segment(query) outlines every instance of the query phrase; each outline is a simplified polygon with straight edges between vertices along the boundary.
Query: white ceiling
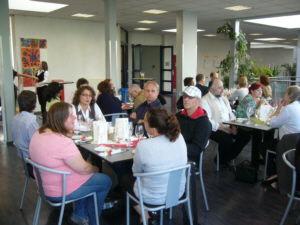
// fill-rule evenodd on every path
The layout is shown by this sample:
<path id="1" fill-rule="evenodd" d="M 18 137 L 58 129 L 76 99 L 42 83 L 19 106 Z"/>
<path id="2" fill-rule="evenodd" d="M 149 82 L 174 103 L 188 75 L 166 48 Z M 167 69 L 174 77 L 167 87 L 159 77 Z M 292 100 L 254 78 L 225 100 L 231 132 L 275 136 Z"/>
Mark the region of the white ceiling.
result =
<path id="1" fill-rule="evenodd" d="M 287 15 L 300 14 L 300 0 L 117 0 L 117 22 L 125 29 L 132 32 L 139 32 L 159 34 L 171 34 L 160 31 L 165 29 L 176 28 L 176 11 L 183 10 L 197 12 L 198 16 L 198 29 L 203 29 L 207 31 L 197 33 L 200 38 L 205 34 L 215 34 L 218 27 L 222 26 L 227 21 L 237 19 L 241 20 L 245 19 L 267 17 L 281 15 Z M 44 2 L 48 2 L 68 4 L 70 6 L 48 13 L 38 13 L 34 12 L 10 10 L 11 15 L 15 14 L 70 19 L 78 20 L 99 21 L 104 22 L 104 0 L 38 0 Z M 253 41 L 254 38 L 265 38 L 272 37 L 285 38 L 285 41 L 279 41 L 275 44 L 286 44 L 283 42 L 292 42 L 292 45 L 297 45 L 297 41 L 291 39 L 298 38 L 298 30 L 278 28 L 241 22 L 240 28 L 246 35 L 248 41 Z M 223 9 L 226 7 L 234 6 L 237 5 L 251 6 L 253 9 L 237 12 L 231 11 Z M 158 15 L 149 14 L 141 12 L 150 9 L 159 9 L 168 11 L 170 12 Z M 79 18 L 70 16 L 77 13 L 94 14 L 96 17 L 86 18 Z M 154 20 L 159 22 L 155 24 L 141 24 L 137 22 L 141 20 Z M 151 31 L 133 31 L 138 27 L 150 27 Z M 256 36 L 250 36 L 249 33 L 261 33 L 264 35 Z M 221 34 L 214 38 L 223 38 Z"/>

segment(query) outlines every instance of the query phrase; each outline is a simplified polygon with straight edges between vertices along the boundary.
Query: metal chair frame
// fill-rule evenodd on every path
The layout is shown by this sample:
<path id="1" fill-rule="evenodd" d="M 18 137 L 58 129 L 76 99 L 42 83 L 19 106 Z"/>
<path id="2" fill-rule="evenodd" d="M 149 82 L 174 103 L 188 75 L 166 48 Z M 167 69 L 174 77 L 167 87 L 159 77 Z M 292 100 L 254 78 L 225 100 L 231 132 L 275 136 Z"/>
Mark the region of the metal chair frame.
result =
<path id="1" fill-rule="evenodd" d="M 39 217 L 42 199 L 52 206 L 56 207 L 61 206 L 60 214 L 59 218 L 58 225 L 61 225 L 62 223 L 63 216 L 64 212 L 65 204 L 71 203 L 81 199 L 86 198 L 90 196 L 93 196 L 94 200 L 95 214 L 97 219 L 96 220 L 96 224 L 99 225 L 98 207 L 97 200 L 97 193 L 95 192 L 90 193 L 87 195 L 83 196 L 83 197 L 70 200 L 66 201 L 66 176 L 71 174 L 71 172 L 61 171 L 48 168 L 40 165 L 34 162 L 29 158 L 26 158 L 27 162 L 31 164 L 33 167 L 35 171 L 36 178 L 38 182 L 38 199 L 35 212 L 33 223 L 33 225 L 37 225 Z M 42 183 L 41 175 L 40 174 L 40 170 L 42 170 L 57 174 L 61 174 L 63 179 L 63 184 L 62 191 L 63 193 L 61 202 L 55 202 L 49 201 L 46 197 L 44 193 L 44 189 Z"/>
<path id="2" fill-rule="evenodd" d="M 23 151 L 24 151 L 29 153 L 29 149 L 24 148 L 17 145 L 18 144 L 13 143 L 13 144 L 17 149 L 20 153 L 23 167 L 24 171 L 26 177 L 24 186 L 23 191 L 22 197 L 20 205 L 20 210 L 22 210 L 25 196 L 28 182 L 28 180 L 30 180 L 35 183 L 35 179 L 30 176 L 28 170 L 25 159 L 24 160 Z"/>
<path id="3" fill-rule="evenodd" d="M 133 174 L 137 179 L 138 189 L 139 195 L 139 199 L 134 197 L 127 192 L 126 195 L 126 224 L 129 225 L 130 223 L 130 207 L 129 203 L 130 199 L 131 199 L 141 206 L 141 209 L 143 221 L 143 225 L 147 224 L 145 216 L 144 210 L 153 211 L 160 210 L 160 224 L 163 225 L 163 209 L 167 209 L 170 208 L 170 220 L 172 216 L 172 207 L 187 202 L 189 215 L 190 225 L 194 224 L 193 223 L 190 201 L 189 185 L 190 181 L 190 170 L 191 164 L 186 165 L 182 166 L 162 171 L 153 172 L 147 173 L 137 173 Z M 141 177 L 152 176 L 159 176 L 165 174 L 169 174 L 168 184 L 167 186 L 166 203 L 162 205 L 158 205 L 157 207 L 151 207 L 144 205 L 142 193 L 141 182 Z M 186 174 L 186 178 L 185 197 L 178 200 L 181 178 L 184 171 Z"/>
<path id="4" fill-rule="evenodd" d="M 111 116 L 112 117 L 111 121 L 114 125 L 115 123 L 116 118 L 120 118 L 121 116 L 121 119 L 124 115 L 126 119 L 129 115 L 126 113 L 114 113 L 112 114 L 105 114 L 104 117 L 108 117 Z"/>
<path id="5" fill-rule="evenodd" d="M 216 152 L 217 158 L 217 171 L 219 171 L 219 163 L 220 165 L 219 160 L 219 154 L 218 149 L 219 143 L 217 142 L 215 142 L 215 144 L 211 158 L 213 159 L 213 158 L 215 154 L 217 148 L 217 154 Z M 234 166 L 235 165 L 234 160 L 233 158 L 232 162 L 232 166 Z"/>
<path id="6" fill-rule="evenodd" d="M 266 180 L 267 174 L 267 170 L 268 160 L 269 154 L 275 154 L 276 156 L 276 152 L 271 150 L 267 150 L 266 155 L 265 163 L 264 174 L 264 180 Z"/>
<path id="7" fill-rule="evenodd" d="M 295 196 L 296 177 L 296 171 L 295 166 L 291 163 L 287 157 L 287 155 L 291 154 L 295 152 L 295 149 L 291 149 L 283 153 L 282 158 L 284 162 L 285 162 L 288 167 L 292 169 L 293 175 L 291 191 L 291 193 L 287 195 L 291 198 L 290 199 L 287 206 L 284 214 L 282 219 L 280 223 L 280 225 L 283 225 L 290 210 L 290 208 L 293 202 L 293 200 L 300 201 L 300 198 L 296 197 Z M 296 222 L 298 225 L 300 218 L 299 216 Z M 293 209 L 295 210 L 296 204 L 298 202 L 296 202 Z"/>

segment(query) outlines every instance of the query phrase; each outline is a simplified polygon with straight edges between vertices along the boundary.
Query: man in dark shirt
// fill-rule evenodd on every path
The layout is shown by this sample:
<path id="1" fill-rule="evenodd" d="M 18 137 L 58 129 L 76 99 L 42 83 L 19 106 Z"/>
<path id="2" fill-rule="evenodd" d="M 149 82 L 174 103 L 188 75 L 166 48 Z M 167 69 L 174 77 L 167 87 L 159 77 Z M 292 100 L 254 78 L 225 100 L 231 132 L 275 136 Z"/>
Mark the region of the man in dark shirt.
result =
<path id="1" fill-rule="evenodd" d="M 149 82 L 145 83 L 144 89 L 144 93 L 146 97 L 146 101 L 138 106 L 133 112 L 130 116 L 130 121 L 132 121 L 134 126 L 138 124 L 140 124 L 144 122 L 144 117 L 147 111 L 150 107 L 157 106 L 163 107 L 163 106 L 158 99 L 159 90 L 159 86 L 156 82 L 152 81 L 147 81 Z M 146 135 L 148 134 L 144 128 L 145 134 Z"/>
<path id="2" fill-rule="evenodd" d="M 187 147 L 188 159 L 191 161 L 196 162 L 199 167 L 199 162 L 200 154 L 205 148 L 207 144 L 212 131 L 212 127 L 207 115 L 206 111 L 199 106 L 201 99 L 201 92 L 198 88 L 194 86 L 190 86 L 184 91 L 180 92 L 179 96 L 183 96 L 184 111 L 178 112 L 176 116 L 179 122 L 182 134 L 185 140 Z"/>
<path id="3" fill-rule="evenodd" d="M 202 96 L 206 95 L 207 94 L 209 90 L 208 87 L 205 86 L 205 76 L 202 74 L 197 74 L 196 79 L 197 84 L 195 85 L 201 92 Z"/>

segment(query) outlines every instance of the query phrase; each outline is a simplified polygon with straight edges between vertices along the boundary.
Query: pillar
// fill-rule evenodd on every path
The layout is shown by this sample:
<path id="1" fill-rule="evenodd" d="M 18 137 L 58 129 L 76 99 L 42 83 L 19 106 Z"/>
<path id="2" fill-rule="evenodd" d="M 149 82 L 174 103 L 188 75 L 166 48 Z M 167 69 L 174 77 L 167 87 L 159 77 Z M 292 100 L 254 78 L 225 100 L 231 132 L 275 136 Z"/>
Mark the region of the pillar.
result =
<path id="1" fill-rule="evenodd" d="M 235 86 L 233 82 L 237 80 L 238 72 L 238 62 L 237 58 L 235 58 L 231 66 L 230 72 L 229 75 L 229 88 L 233 88 Z M 240 25 L 240 21 L 236 20 L 230 22 L 232 27 L 233 27 L 235 34 L 236 32 L 236 37 L 240 36 L 239 35 Z M 235 55 L 237 51 L 236 48 L 237 40 L 230 40 L 230 51 L 232 56 L 234 56 Z"/>
<path id="2" fill-rule="evenodd" d="M 116 4 L 116 0 L 105 0 L 105 38 L 106 52 L 105 57 L 106 55 L 106 78 L 108 79 L 112 79 L 113 83 L 117 86 L 117 68 L 119 68 L 117 62 L 118 62 L 117 57 L 118 42 L 117 41 L 117 27 Z"/>
<path id="3" fill-rule="evenodd" d="M 297 62 L 296 73 L 296 78 L 297 76 L 296 80 L 299 81 L 300 81 L 300 31 L 298 34 L 298 38 L 297 53 L 297 60 L 296 64 Z M 295 83 L 299 86 L 300 85 L 299 83 Z"/>
<path id="4" fill-rule="evenodd" d="M 9 21 L 9 15 L 8 0 L 0 1 L 0 22 L 1 20 L 0 27 L 0 77 L 1 81 L 0 82 L 2 110 L 2 118 L 3 126 L 4 142 L 11 142 L 12 140 L 11 123 L 13 118 L 15 114 L 15 103 L 13 83 L 12 65 L 11 56 L 10 34 Z"/>
<path id="5" fill-rule="evenodd" d="M 197 13 L 193 12 L 183 11 L 177 11 L 177 34 L 176 38 L 177 64 L 177 73 L 176 82 L 177 98 L 180 91 L 184 89 L 183 82 L 185 77 L 195 77 L 197 73 Z"/>

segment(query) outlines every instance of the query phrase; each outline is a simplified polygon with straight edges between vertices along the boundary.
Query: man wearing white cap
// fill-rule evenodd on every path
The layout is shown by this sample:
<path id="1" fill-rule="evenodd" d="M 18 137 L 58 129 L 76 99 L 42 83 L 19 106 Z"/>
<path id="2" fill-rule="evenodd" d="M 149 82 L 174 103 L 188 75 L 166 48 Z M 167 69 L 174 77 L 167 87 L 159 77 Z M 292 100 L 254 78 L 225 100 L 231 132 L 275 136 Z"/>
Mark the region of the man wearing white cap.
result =
<path id="1" fill-rule="evenodd" d="M 184 111 L 178 112 L 176 116 L 179 122 L 181 128 L 181 132 L 185 140 L 187 147 L 188 157 L 189 161 L 196 162 L 198 166 L 200 154 L 204 150 L 210 136 L 212 127 L 207 115 L 206 111 L 199 106 L 201 101 L 201 91 L 197 87 L 193 86 L 189 86 L 185 91 L 180 92 L 179 96 L 183 96 Z"/>

